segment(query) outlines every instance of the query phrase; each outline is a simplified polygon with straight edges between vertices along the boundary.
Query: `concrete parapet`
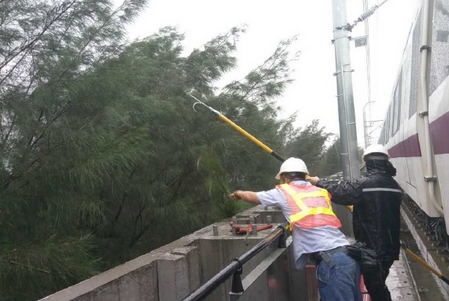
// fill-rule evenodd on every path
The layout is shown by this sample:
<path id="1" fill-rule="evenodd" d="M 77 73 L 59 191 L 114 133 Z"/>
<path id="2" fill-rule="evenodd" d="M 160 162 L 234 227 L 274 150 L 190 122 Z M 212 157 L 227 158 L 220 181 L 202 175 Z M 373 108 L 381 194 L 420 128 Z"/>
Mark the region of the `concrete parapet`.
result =
<path id="1" fill-rule="evenodd" d="M 239 257 L 253 247 L 269 234 L 273 229 L 260 231 L 257 236 L 233 235 L 228 221 L 223 221 L 199 230 L 151 252 L 84 281 L 40 300 L 41 301 L 163 301 L 178 301 L 185 297 L 217 273 L 234 259 Z M 280 211 L 275 208 L 268 208 L 264 210 L 260 205 L 244 212 L 241 216 L 246 218 L 245 223 L 266 223 L 267 216 L 271 216 L 273 223 L 283 223 L 285 220 Z M 274 242 L 244 265 L 242 279 L 248 275 L 278 247 Z M 231 285 L 231 280 L 229 279 L 212 293 L 206 300 L 228 300 L 228 295 Z M 286 255 L 283 255 L 283 262 L 287 262 Z"/>
<path id="2" fill-rule="evenodd" d="M 224 238 L 208 239 L 200 239 L 198 242 L 201 253 L 201 263 L 203 274 L 202 283 L 206 282 L 223 268 L 229 264 L 235 258 L 237 258 L 257 244 L 262 238 L 262 236 L 250 236 L 246 238 L 243 236 L 229 236 Z M 228 279 L 225 283 L 221 285 L 205 299 L 210 301 L 229 300 L 227 295 L 231 287 L 231 279 Z M 242 277 L 243 277 L 252 270 L 251 264 L 254 265 L 259 261 L 255 258 L 244 265 Z"/>
<path id="3" fill-rule="evenodd" d="M 261 211 L 259 207 L 253 213 L 253 214 L 257 214 L 258 216 L 259 223 L 282 223 L 286 222 L 286 220 L 281 210 L 276 207 L 268 206 L 270 207 L 264 207 Z"/>
<path id="4" fill-rule="evenodd" d="M 200 285 L 202 277 L 202 270 L 200 260 L 200 256 L 198 248 L 190 246 L 191 247 L 177 248 L 172 251 L 172 254 L 183 255 L 187 261 L 188 272 L 189 288 L 189 292 L 193 291 L 196 288 Z"/>
<path id="5" fill-rule="evenodd" d="M 81 301 L 106 301 L 139 300 L 159 300 L 157 296 L 157 274 L 156 257 L 150 253 L 137 258 L 124 264 L 100 274 L 82 282 L 40 300 L 45 301 L 68 301 L 72 300 Z"/>
<path id="6" fill-rule="evenodd" d="M 188 272 L 189 270 L 185 256 L 172 254 L 164 254 L 158 260 L 158 269 L 157 274 L 158 284 L 159 300 L 170 301 L 177 301 L 187 296 L 190 293 Z"/>
<path id="7" fill-rule="evenodd" d="M 291 295 L 289 278 L 288 253 L 287 249 L 277 249 L 272 252 L 242 280 L 245 292 L 240 296 L 239 301 L 247 301 L 254 300 L 263 301 L 292 300 Z M 295 299 L 300 300 L 300 298 L 296 298 Z"/>

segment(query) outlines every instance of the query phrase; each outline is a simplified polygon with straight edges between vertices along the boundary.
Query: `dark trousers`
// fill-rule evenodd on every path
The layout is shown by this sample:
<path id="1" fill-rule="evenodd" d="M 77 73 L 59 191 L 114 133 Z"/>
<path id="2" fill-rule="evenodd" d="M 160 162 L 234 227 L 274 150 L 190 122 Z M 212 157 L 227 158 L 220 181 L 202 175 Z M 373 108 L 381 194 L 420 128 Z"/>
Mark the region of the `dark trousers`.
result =
<path id="1" fill-rule="evenodd" d="M 384 257 L 379 259 L 379 264 L 377 268 L 362 269 L 364 280 L 365 285 L 370 296 L 373 301 L 392 301 L 391 296 L 389 290 L 385 283 L 387 277 L 389 273 L 389 270 L 392 265 L 394 261 L 388 257 Z"/>

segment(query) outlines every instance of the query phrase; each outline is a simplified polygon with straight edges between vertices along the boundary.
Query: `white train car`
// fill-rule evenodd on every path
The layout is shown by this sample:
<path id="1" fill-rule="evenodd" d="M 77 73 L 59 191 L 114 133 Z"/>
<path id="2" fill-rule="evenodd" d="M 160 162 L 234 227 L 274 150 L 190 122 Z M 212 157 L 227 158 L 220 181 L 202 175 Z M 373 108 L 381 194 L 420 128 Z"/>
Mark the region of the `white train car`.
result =
<path id="1" fill-rule="evenodd" d="M 392 161 L 397 169 L 396 179 L 419 208 L 431 219 L 444 221 L 446 241 L 449 230 L 449 56 L 449 0 L 430 0 L 423 1 L 409 35 L 395 87 L 392 93 L 391 100 L 381 133 L 379 143 L 386 145 Z"/>

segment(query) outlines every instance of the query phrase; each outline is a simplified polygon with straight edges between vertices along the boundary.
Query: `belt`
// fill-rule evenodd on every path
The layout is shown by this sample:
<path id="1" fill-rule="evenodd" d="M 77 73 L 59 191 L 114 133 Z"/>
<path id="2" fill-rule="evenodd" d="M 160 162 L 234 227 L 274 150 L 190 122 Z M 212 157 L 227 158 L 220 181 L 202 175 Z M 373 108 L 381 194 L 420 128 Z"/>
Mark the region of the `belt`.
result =
<path id="1" fill-rule="evenodd" d="M 324 260 L 331 268 L 335 266 L 335 263 L 331 260 L 330 256 L 335 253 L 340 252 L 347 254 L 347 250 L 346 246 L 340 246 L 338 247 L 330 250 L 317 252 L 311 254 L 317 266 Z"/>

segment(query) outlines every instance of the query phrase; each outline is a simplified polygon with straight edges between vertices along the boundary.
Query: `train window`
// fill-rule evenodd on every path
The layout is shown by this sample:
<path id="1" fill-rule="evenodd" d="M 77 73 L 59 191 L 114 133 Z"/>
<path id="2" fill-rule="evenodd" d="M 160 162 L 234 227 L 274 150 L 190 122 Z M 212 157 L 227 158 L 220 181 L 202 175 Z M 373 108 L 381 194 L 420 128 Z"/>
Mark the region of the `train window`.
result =
<path id="1" fill-rule="evenodd" d="M 417 107 L 418 85 L 418 80 L 419 74 L 418 70 L 419 66 L 419 57 L 420 53 L 419 49 L 420 47 L 419 41 L 420 33 L 421 13 L 420 11 L 417 21 L 413 30 L 412 53 L 412 59 L 410 91 L 409 117 L 410 119 L 417 111 Z"/>
<path id="2" fill-rule="evenodd" d="M 440 42 L 449 42 L 449 31 L 443 30 L 437 30 L 437 41 Z"/>
<path id="3" fill-rule="evenodd" d="M 397 118 L 396 119 L 397 107 L 397 100 L 395 96 L 394 95 L 393 101 L 391 105 L 390 116 L 391 116 L 390 129 L 391 127 L 390 137 L 394 136 L 396 128 Z M 397 88 L 398 86 L 396 85 L 394 92 L 394 94 L 396 94 Z"/>
<path id="4" fill-rule="evenodd" d="M 391 136 L 391 107 L 392 109 L 391 103 L 387 113 L 387 116 L 385 124 L 385 138 L 388 140 Z"/>
<path id="5" fill-rule="evenodd" d="M 449 40 L 448 21 L 447 13 L 441 14 L 443 12 L 438 12 L 435 17 L 438 21 L 433 28 L 433 34 L 436 35 L 436 41 L 433 41 L 432 46 L 431 71 L 429 87 L 429 94 L 432 94 L 442 83 L 448 76 L 448 71 L 447 67 L 449 64 L 449 55 L 448 50 L 449 46 L 448 44 Z"/>
<path id="6" fill-rule="evenodd" d="M 400 120 L 400 106 L 401 98 L 402 78 L 402 71 L 399 75 L 398 79 L 397 84 L 395 87 L 393 98 L 393 104 L 392 117 L 391 115 L 392 121 L 392 136 L 396 134 L 399 128 Z"/>
<path id="7" fill-rule="evenodd" d="M 398 108 L 397 106 L 396 123 L 396 127 L 395 134 L 398 131 L 401 123 L 401 107 L 402 109 L 401 102 L 402 98 L 400 95 L 397 102 Z M 401 93 L 398 94 L 401 95 Z"/>
<path id="8" fill-rule="evenodd" d="M 395 102 L 391 103 L 390 108 L 388 113 L 389 115 L 389 133 L 388 137 L 391 138 L 393 136 L 394 122 L 394 103 Z"/>
<path id="9" fill-rule="evenodd" d="M 383 125 L 378 142 L 380 144 L 386 145 L 384 144 L 386 144 L 385 137 L 385 128 Z"/>

